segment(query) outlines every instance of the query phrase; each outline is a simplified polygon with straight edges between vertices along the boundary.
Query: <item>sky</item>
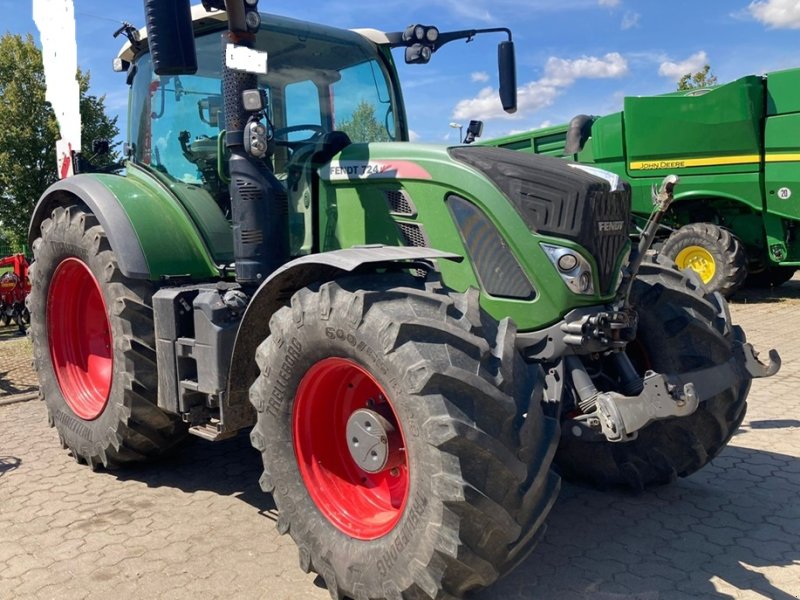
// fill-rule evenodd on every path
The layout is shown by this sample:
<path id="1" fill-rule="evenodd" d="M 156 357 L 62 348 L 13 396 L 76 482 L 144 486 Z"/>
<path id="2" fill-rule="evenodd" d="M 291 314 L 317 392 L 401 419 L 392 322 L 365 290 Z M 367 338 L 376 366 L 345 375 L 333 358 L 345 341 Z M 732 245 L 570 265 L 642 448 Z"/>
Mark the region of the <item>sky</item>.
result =
<path id="1" fill-rule="evenodd" d="M 401 50 L 395 50 L 413 141 L 456 144 L 459 133 L 450 123 L 467 124 L 471 118 L 485 120 L 484 139 L 566 122 L 579 113 L 601 115 L 620 110 L 624 96 L 649 95 L 673 91 L 681 74 L 697 71 L 707 62 L 721 83 L 747 75 L 800 66 L 800 0 L 556 0 L 375 0 L 367 2 L 336 0 L 261 0 L 259 10 L 346 28 L 370 27 L 387 31 L 403 30 L 411 22 L 437 26 L 441 31 L 490 27 L 511 27 L 516 45 L 519 110 L 514 116 L 503 113 L 497 94 L 497 43 L 503 39 L 500 35 L 479 35 L 472 43 L 454 42 L 439 50 L 428 65 L 404 65 Z M 112 72 L 111 62 L 123 43 L 111 35 L 123 19 L 143 26 L 142 0 L 75 0 L 79 67 L 92 73 L 92 94 L 105 95 L 107 111 L 118 118 L 125 139 L 127 94 L 125 75 Z M 32 18 L 32 0 L 0 0 L 0 32 L 31 33 L 40 40 Z"/>

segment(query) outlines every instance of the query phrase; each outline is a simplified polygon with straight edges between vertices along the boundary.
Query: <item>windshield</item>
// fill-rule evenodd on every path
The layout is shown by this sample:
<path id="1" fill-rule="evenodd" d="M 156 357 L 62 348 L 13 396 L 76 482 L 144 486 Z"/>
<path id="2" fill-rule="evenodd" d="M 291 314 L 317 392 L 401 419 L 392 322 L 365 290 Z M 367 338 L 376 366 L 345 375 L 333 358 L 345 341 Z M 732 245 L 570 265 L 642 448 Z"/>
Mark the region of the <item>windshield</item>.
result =
<path id="1" fill-rule="evenodd" d="M 259 76 L 258 85 L 267 92 L 268 112 L 278 140 L 300 141 L 325 131 L 339 130 L 347 132 L 353 142 L 373 142 L 406 139 L 394 108 L 396 101 L 386 65 L 373 46 L 355 33 L 341 32 L 334 36 L 326 29 L 316 29 L 298 21 L 295 26 L 263 27 L 257 37 L 256 48 L 268 51 L 269 70 L 267 76 Z M 197 37 L 198 72 L 192 76 L 160 77 L 153 74 L 150 54 L 145 54 L 137 60 L 130 107 L 130 137 L 134 162 L 154 168 L 176 180 L 188 183 L 207 183 L 218 168 L 219 150 L 223 148 L 221 133 L 225 128 L 221 90 L 221 69 L 222 47 L 220 31 Z M 283 170 L 290 156 L 289 148 L 277 145 L 273 159 L 276 173 Z"/>

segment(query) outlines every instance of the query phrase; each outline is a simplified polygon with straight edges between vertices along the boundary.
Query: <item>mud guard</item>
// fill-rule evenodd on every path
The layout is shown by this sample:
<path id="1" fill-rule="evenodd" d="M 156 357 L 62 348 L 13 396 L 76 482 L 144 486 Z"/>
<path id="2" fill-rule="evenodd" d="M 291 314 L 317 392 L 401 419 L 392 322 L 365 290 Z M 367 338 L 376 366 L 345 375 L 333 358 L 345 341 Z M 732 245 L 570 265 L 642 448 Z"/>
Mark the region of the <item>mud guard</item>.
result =
<path id="1" fill-rule="evenodd" d="M 58 181 L 47 189 L 34 208 L 28 235 L 29 246 L 40 236 L 40 224 L 48 218 L 55 207 L 74 204 L 76 199 L 84 204 L 97 218 L 117 256 L 121 272 L 129 278 L 154 280 L 181 277 L 204 279 L 219 277 L 219 271 L 192 220 L 179 204 L 166 194 L 158 194 L 128 178 L 107 174 L 82 174 Z"/>
<path id="2" fill-rule="evenodd" d="M 240 323 L 231 360 L 228 382 L 228 403 L 233 404 L 243 403 L 249 407 L 248 390 L 259 374 L 254 358 L 256 348 L 270 333 L 269 322 L 272 315 L 282 306 L 286 305 L 296 291 L 314 282 L 330 280 L 365 266 L 374 269 L 394 263 L 444 259 L 461 262 L 463 257 L 456 254 L 423 247 L 401 247 L 367 246 L 308 255 L 291 261 L 275 271 L 255 292 Z M 242 423 L 241 427 L 251 424 Z"/>

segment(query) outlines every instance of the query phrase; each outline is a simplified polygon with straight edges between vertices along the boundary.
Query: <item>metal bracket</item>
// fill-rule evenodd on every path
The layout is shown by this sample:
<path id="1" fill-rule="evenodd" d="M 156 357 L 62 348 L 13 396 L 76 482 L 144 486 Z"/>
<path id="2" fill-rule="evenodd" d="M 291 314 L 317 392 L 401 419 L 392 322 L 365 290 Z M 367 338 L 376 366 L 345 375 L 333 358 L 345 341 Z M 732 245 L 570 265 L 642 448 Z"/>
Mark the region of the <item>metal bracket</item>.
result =
<path id="1" fill-rule="evenodd" d="M 638 320 L 636 313 L 632 311 L 606 311 L 591 315 L 587 315 L 577 321 L 564 321 L 559 328 L 564 332 L 564 343 L 581 348 L 591 347 L 595 349 L 624 349 L 627 343 L 635 338 Z"/>
<path id="2" fill-rule="evenodd" d="M 635 438 L 635 433 L 654 421 L 672 417 L 685 417 L 695 412 L 700 402 L 693 383 L 685 383 L 681 389 L 672 385 L 664 375 L 650 372 L 644 379 L 644 390 L 640 395 L 631 397 L 613 393 L 601 394 L 597 399 L 597 411 L 594 416 L 599 417 L 601 429 L 608 440 L 614 442 L 629 441 Z"/>

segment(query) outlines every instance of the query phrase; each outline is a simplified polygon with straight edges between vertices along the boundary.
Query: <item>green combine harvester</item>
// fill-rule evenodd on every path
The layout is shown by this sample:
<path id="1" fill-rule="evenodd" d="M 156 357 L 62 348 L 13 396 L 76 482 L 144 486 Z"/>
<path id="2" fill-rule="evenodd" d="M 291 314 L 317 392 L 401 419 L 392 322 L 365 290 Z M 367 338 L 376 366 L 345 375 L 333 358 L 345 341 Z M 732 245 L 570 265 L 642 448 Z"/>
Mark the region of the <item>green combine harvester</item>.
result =
<path id="1" fill-rule="evenodd" d="M 681 268 L 695 269 L 709 289 L 731 295 L 744 281 L 755 286 L 778 286 L 789 280 L 800 265 L 800 143 L 800 68 L 759 76 L 747 76 L 725 85 L 657 96 L 624 98 L 624 111 L 601 117 L 578 115 L 570 123 L 488 141 L 487 145 L 544 155 L 563 157 L 612 171 L 631 184 L 634 227 L 641 228 L 651 212 L 650 190 L 666 173 L 680 174 L 681 186 L 656 241 L 657 247 Z"/>
<path id="2" fill-rule="evenodd" d="M 401 49 L 408 63 L 425 63 L 446 43 L 498 32 L 501 103 L 511 112 L 516 104 L 513 44 L 508 30 L 443 31 L 421 24 L 393 34 L 370 30 L 348 31 L 257 12 L 257 0 L 207 0 L 190 11 L 189 2 L 146 0 L 147 32 L 122 28 L 129 41 L 114 63 L 130 86 L 129 135 L 123 172 L 87 172 L 85 160 L 71 160 L 83 172 L 56 182 L 39 200 L 31 221 L 31 333 L 43 400 L 63 447 L 92 468 L 115 468 L 168 453 L 190 434 L 216 441 L 246 430 L 264 465 L 259 484 L 280 509 L 276 528 L 296 541 L 302 570 L 320 573 L 333 598 L 408 600 L 456 598 L 490 585 L 524 559 L 541 536 L 562 477 L 641 489 L 695 473 L 722 450 L 744 417 L 751 380 L 778 372 L 778 353 L 761 362 L 729 315 L 725 301 L 665 261 L 646 256 L 646 242 L 633 250 L 627 233 L 631 189 L 606 172 L 592 172 L 564 161 L 485 147 L 412 145 L 392 50 Z M 672 200 L 675 178 L 666 178 L 657 194 L 656 224 Z"/>

